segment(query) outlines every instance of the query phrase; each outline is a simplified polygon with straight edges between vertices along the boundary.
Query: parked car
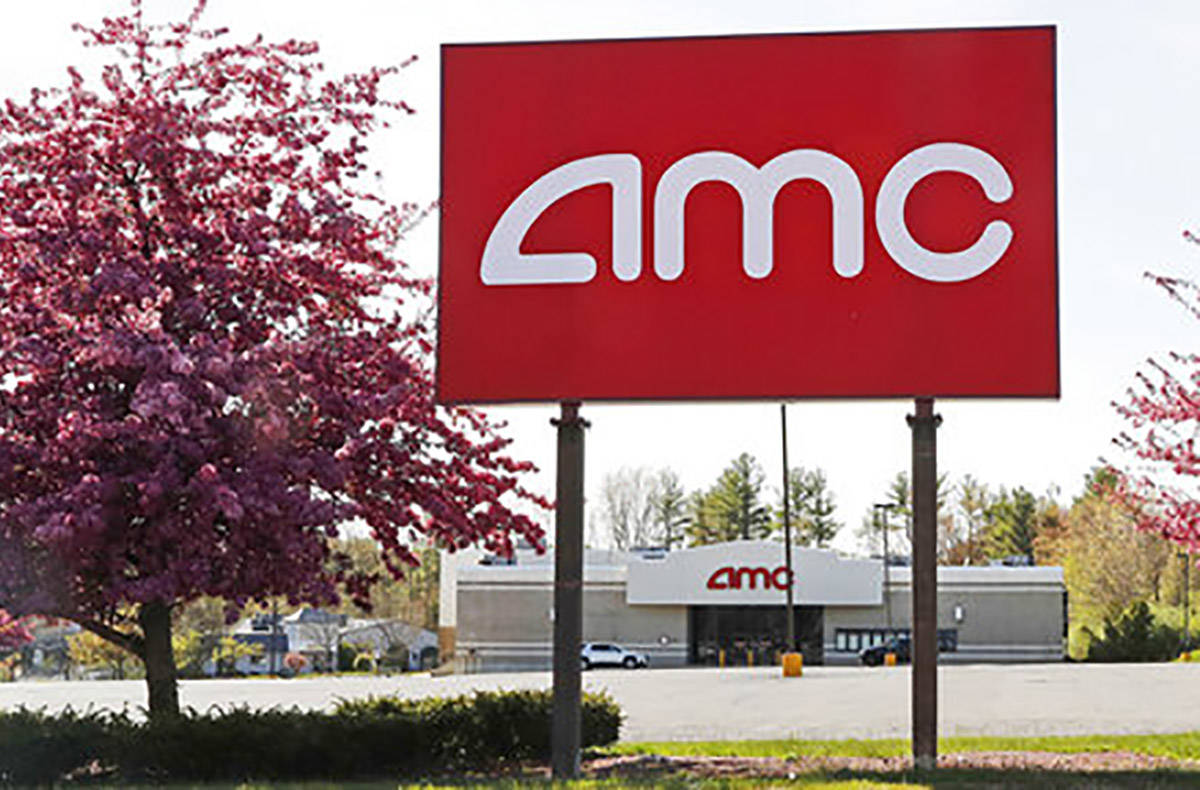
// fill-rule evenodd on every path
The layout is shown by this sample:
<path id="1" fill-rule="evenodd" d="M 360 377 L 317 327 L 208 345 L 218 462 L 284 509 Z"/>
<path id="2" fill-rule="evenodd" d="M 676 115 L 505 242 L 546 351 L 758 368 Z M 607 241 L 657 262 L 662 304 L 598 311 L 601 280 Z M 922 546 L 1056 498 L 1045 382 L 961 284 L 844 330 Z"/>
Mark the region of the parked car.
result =
<path id="1" fill-rule="evenodd" d="M 884 663 L 885 655 L 890 652 L 895 654 L 897 663 L 902 664 L 911 662 L 911 636 L 907 634 L 898 634 L 880 644 L 860 650 L 859 655 L 861 662 L 868 666 L 878 666 Z M 953 629 L 939 629 L 937 633 L 938 652 L 953 652 L 957 650 L 957 632 Z"/>
<path id="2" fill-rule="evenodd" d="M 897 664 L 909 663 L 911 659 L 911 639 L 907 636 L 895 636 L 880 644 L 863 649 L 859 653 L 860 662 L 867 666 L 878 666 L 884 664 L 886 653 L 895 653 Z"/>
<path id="3" fill-rule="evenodd" d="M 603 643 L 584 643 L 581 652 L 582 668 L 586 670 L 595 667 L 604 666 L 623 667 L 629 669 L 649 667 L 649 659 L 647 655 L 628 650 L 618 645 Z"/>

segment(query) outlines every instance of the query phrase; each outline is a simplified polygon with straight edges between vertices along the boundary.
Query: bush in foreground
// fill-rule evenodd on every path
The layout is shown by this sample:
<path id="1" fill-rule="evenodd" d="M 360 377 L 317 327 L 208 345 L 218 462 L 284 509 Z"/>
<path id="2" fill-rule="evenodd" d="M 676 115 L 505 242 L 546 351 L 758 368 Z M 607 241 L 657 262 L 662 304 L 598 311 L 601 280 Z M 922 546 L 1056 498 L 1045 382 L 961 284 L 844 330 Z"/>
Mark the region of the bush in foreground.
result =
<path id="1" fill-rule="evenodd" d="M 499 692 L 477 692 L 470 697 L 407 700 L 392 696 L 373 697 L 339 702 L 335 714 L 347 717 L 396 717 L 422 723 L 426 752 L 436 756 L 437 766 L 453 769 L 469 768 L 478 763 L 477 754 L 490 755 L 491 762 L 509 762 L 549 758 L 552 694 L 548 689 Z M 623 716 L 617 703 L 606 693 L 584 693 L 582 707 L 582 746 L 587 747 L 608 745 L 617 741 Z"/>
<path id="2" fill-rule="evenodd" d="M 9 784 L 47 784 L 99 774 L 110 780 L 207 781 L 339 779 L 408 776 L 448 771 L 472 771 L 549 757 L 551 692 L 547 691 L 480 692 L 457 698 L 406 700 L 391 696 L 340 702 L 332 713 L 294 709 L 257 711 L 241 707 L 198 713 L 190 710 L 178 718 L 150 723 L 107 712 L 49 714 L 26 710 L 0 712 L 0 781 Z M 605 694 L 584 694 L 582 745 L 593 748 L 617 741 L 623 714 L 613 700 Z"/>

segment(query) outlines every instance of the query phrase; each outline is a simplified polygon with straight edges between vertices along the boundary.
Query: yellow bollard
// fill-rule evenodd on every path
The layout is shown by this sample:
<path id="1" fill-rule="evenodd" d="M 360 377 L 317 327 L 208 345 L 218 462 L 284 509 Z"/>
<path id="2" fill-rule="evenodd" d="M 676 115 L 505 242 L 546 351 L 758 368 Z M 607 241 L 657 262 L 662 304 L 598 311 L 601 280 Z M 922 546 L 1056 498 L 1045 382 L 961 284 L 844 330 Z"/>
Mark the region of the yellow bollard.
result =
<path id="1" fill-rule="evenodd" d="M 747 667 L 754 667 L 754 661 L 753 652 L 748 649 L 746 653 L 747 659 Z"/>
<path id="2" fill-rule="evenodd" d="M 885 666 L 894 667 L 897 663 L 897 658 L 895 653 L 890 652 L 885 654 L 884 658 L 884 662 Z"/>
<path id="3" fill-rule="evenodd" d="M 718 661 L 720 669 L 726 667 L 726 658 L 724 649 L 720 649 L 718 653 Z"/>
<path id="4" fill-rule="evenodd" d="M 784 677 L 801 677 L 803 668 L 803 655 L 800 653 L 785 653 L 782 658 L 783 674 Z"/>

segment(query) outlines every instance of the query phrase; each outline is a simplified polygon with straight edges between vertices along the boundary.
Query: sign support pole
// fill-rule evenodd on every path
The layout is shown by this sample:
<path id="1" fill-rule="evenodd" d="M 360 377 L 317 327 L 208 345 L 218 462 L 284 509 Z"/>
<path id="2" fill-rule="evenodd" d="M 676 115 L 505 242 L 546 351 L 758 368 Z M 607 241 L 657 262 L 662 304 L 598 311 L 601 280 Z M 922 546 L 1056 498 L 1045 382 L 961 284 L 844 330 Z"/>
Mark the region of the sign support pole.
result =
<path id="1" fill-rule="evenodd" d="M 936 431 L 942 418 L 934 413 L 934 398 L 922 397 L 915 400 L 915 413 L 907 418 L 912 434 L 912 465 L 914 522 L 912 569 L 913 588 L 912 637 L 913 668 L 912 673 L 912 743 L 915 767 L 927 770 L 935 768 L 937 761 L 937 673 L 938 651 L 937 628 L 937 552 L 936 548 L 937 494 Z"/>
<path id="2" fill-rule="evenodd" d="M 785 544 L 785 563 L 787 580 L 786 603 L 786 652 L 796 652 L 794 612 L 794 578 L 792 556 L 790 507 L 790 473 L 788 459 L 786 404 L 780 403 L 782 446 L 783 478 L 783 517 Z"/>
<path id="3" fill-rule="evenodd" d="M 579 416 L 580 402 L 564 400 L 561 404 L 560 418 L 550 420 L 557 429 L 557 481 L 556 485 L 553 684 L 551 743 L 552 777 L 556 780 L 577 779 L 580 773 L 581 729 L 581 641 L 582 633 L 584 432 L 589 424 Z"/>

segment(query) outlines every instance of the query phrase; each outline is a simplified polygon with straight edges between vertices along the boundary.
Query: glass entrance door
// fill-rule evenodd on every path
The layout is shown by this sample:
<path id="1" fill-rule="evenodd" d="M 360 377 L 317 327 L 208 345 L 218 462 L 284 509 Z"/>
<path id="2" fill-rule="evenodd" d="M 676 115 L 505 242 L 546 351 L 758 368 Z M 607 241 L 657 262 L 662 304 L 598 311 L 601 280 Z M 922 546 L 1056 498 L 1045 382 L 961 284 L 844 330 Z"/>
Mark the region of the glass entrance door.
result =
<path id="1" fill-rule="evenodd" d="M 717 666 L 723 659 L 726 666 L 773 664 L 786 647 L 786 614 L 784 606 L 694 606 L 689 608 L 690 663 Z M 823 663 L 823 606 L 794 606 L 795 634 L 806 664 L 815 665 Z"/>

